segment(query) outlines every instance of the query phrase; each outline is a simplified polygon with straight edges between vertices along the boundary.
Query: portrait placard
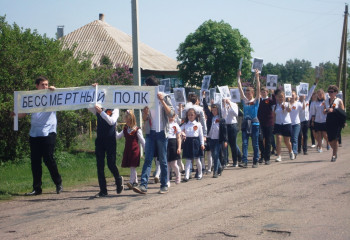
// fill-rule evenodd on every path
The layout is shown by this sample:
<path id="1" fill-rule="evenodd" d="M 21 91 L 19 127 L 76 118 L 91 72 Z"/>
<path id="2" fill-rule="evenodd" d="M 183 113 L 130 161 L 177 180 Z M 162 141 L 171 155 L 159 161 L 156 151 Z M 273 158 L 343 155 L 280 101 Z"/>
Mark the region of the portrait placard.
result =
<path id="1" fill-rule="evenodd" d="M 309 83 L 306 83 L 300 82 L 299 89 L 296 89 L 300 91 L 297 91 L 299 96 L 306 96 L 308 95 Z"/>
<path id="2" fill-rule="evenodd" d="M 174 93 L 174 97 L 175 101 L 177 104 L 178 105 L 179 103 L 184 104 L 186 104 L 185 89 L 183 88 L 175 88 L 173 89 Z"/>
<path id="3" fill-rule="evenodd" d="M 284 87 L 285 97 L 288 98 L 292 97 L 292 89 L 291 84 L 284 84 Z"/>
<path id="4" fill-rule="evenodd" d="M 230 89 L 231 98 L 231 102 L 240 102 L 240 93 L 238 88 L 233 88 L 235 89 Z"/>
<path id="5" fill-rule="evenodd" d="M 261 73 L 263 65 L 263 59 L 261 58 L 254 58 L 253 61 L 251 71 L 254 72 L 255 72 L 255 69 L 258 69 L 259 73 Z"/>
<path id="6" fill-rule="evenodd" d="M 228 86 L 218 86 L 219 91 L 222 97 L 222 99 L 230 99 L 231 97 L 230 92 Z"/>
<path id="7" fill-rule="evenodd" d="M 277 89 L 278 75 L 274 75 L 268 74 L 266 80 L 266 88 L 269 89 L 273 89 L 273 90 Z"/>
<path id="8" fill-rule="evenodd" d="M 160 85 L 163 85 L 164 87 L 164 92 L 168 94 L 169 94 L 171 89 L 170 86 L 170 78 L 165 78 L 167 79 L 161 79 L 160 81 Z"/>
<path id="9" fill-rule="evenodd" d="M 202 84 L 201 90 L 208 90 L 210 85 L 211 75 L 204 75 L 203 79 Z"/>

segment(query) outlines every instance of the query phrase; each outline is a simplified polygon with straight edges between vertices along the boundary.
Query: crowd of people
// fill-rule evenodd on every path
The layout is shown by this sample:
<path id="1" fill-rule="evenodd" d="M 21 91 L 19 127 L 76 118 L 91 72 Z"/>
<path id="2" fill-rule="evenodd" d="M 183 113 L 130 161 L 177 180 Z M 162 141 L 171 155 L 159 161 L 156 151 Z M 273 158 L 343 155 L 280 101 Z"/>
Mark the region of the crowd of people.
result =
<path id="1" fill-rule="evenodd" d="M 173 106 L 169 95 L 159 92 L 157 96 L 160 103 L 160 131 L 156 131 L 156 127 L 153 123 L 156 116 L 156 110 L 145 106 L 142 112 L 143 130 L 136 125 L 136 119 L 132 110 L 126 110 L 124 117 L 125 125 L 121 132 L 116 131 L 116 126 L 119 115 L 119 109 L 104 109 L 98 106 L 89 110 L 98 117 L 97 136 L 95 145 L 98 179 L 100 190 L 95 197 L 103 197 L 108 195 L 104 170 L 106 155 L 108 168 L 114 176 L 117 195 L 124 191 L 124 179 L 119 173 L 116 163 L 116 140 L 125 137 L 125 145 L 121 167 L 130 169 L 130 177 L 126 185 L 130 189 L 139 194 L 146 194 L 151 173 L 152 165 L 154 158 L 156 163 L 154 178 L 154 183 L 160 183 L 159 194 L 167 193 L 170 186 L 170 181 L 174 175 L 176 184 L 188 182 L 193 177 L 191 173 L 195 172 L 194 179 L 201 180 L 204 174 L 210 175 L 214 178 L 218 178 L 228 166 L 248 168 L 248 154 L 249 138 L 251 138 L 253 150 L 252 168 L 258 168 L 259 164 L 270 165 L 272 155 L 276 155 L 275 162 L 282 161 L 281 149 L 283 140 L 289 154 L 289 159 L 294 160 L 300 154 L 308 155 L 308 132 L 311 131 L 312 147 L 317 147 L 317 152 L 322 152 L 325 145 L 327 150 L 332 149 L 331 162 L 336 162 L 338 155 L 339 140 L 341 142 L 341 130 L 346 120 L 343 101 L 336 96 L 339 90 L 334 84 L 328 87 L 328 99 L 322 88 L 314 92 L 318 82 L 318 78 L 310 89 L 307 96 L 299 96 L 294 90 L 291 98 L 286 98 L 283 90 L 276 90 L 271 92 L 266 88 L 260 86 L 259 71 L 255 70 L 255 89 L 251 87 L 243 88 L 240 78 L 241 72 L 237 74 L 238 86 L 241 97 L 241 111 L 237 104 L 227 99 L 223 99 L 221 104 L 207 103 L 204 90 L 202 94 L 202 107 L 197 95 L 193 93 L 189 94 L 187 104 L 183 105 Z M 31 113 L 31 126 L 30 135 L 31 159 L 33 179 L 33 191 L 25 195 L 38 195 L 42 194 L 41 183 L 41 163 L 42 159 L 48 168 L 55 184 L 57 194 L 62 193 L 62 180 L 53 156 L 55 143 L 57 121 L 55 112 Z M 36 89 L 46 89 L 55 90 L 53 86 L 49 87 L 48 80 L 40 76 L 36 81 Z M 145 156 L 140 179 L 138 179 L 136 168 L 140 166 L 141 150 L 139 144 L 144 150 Z M 159 86 L 159 81 L 152 75 L 145 80 L 146 86 Z M 242 144 L 241 149 L 237 143 L 237 136 L 240 128 L 242 132 Z M 242 116 L 241 126 L 238 126 L 238 116 Z M 232 166 L 229 160 L 229 148 L 231 150 Z M 19 114 L 18 118 L 23 117 L 27 114 Z"/>

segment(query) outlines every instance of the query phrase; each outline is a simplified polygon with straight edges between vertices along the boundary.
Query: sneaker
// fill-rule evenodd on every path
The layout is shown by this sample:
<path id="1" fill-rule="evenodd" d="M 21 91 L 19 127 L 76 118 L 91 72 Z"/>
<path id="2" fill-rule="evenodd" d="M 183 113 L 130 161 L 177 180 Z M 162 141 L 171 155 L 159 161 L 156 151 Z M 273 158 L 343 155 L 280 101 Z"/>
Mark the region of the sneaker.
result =
<path id="1" fill-rule="evenodd" d="M 136 182 L 135 182 L 131 185 L 134 187 L 138 187 L 138 183 Z"/>
<path id="2" fill-rule="evenodd" d="M 182 170 L 181 173 L 183 176 L 185 174 L 185 170 Z"/>
<path id="3" fill-rule="evenodd" d="M 159 191 L 159 194 L 163 194 L 168 193 L 168 187 L 166 186 L 162 187 L 161 187 Z"/>
<path id="4" fill-rule="evenodd" d="M 95 195 L 95 198 L 106 197 L 108 196 L 108 193 L 106 192 L 99 192 L 99 193 Z"/>
<path id="5" fill-rule="evenodd" d="M 243 163 L 239 164 L 239 167 L 243 168 L 247 168 L 248 166 L 248 164 L 246 163 Z"/>
<path id="6" fill-rule="evenodd" d="M 320 154 L 321 153 L 323 152 L 322 148 L 318 148 L 317 150 Z"/>
<path id="7" fill-rule="evenodd" d="M 258 168 L 258 164 L 256 163 L 252 165 L 252 168 Z"/>
<path id="8" fill-rule="evenodd" d="M 223 167 L 219 167 L 218 171 L 218 175 L 221 176 L 224 169 Z"/>
<path id="9" fill-rule="evenodd" d="M 281 162 L 282 160 L 281 156 L 280 155 L 274 160 L 277 162 Z"/>
<path id="10" fill-rule="evenodd" d="M 154 177 L 154 183 L 156 184 L 160 182 L 159 177 Z"/>
<path id="11" fill-rule="evenodd" d="M 265 165 L 270 165 L 270 161 L 269 160 L 265 162 Z"/>
<path id="12" fill-rule="evenodd" d="M 202 176 L 198 177 L 195 179 L 199 180 L 202 180 Z"/>
<path id="13" fill-rule="evenodd" d="M 291 160 L 294 160 L 295 158 L 295 156 L 293 152 L 290 152 L 289 155 Z"/>
<path id="14" fill-rule="evenodd" d="M 214 178 L 218 178 L 218 176 L 219 176 L 217 172 L 214 172 L 213 177 Z"/>
<path id="15" fill-rule="evenodd" d="M 177 177 L 175 181 L 175 184 L 179 184 L 181 182 L 181 178 L 179 177 Z"/>
<path id="16" fill-rule="evenodd" d="M 238 164 L 236 163 L 237 164 L 233 164 L 233 167 L 238 167 Z"/>
<path id="17" fill-rule="evenodd" d="M 294 153 L 294 159 L 296 159 L 298 154 Z"/>
<path id="18" fill-rule="evenodd" d="M 63 187 L 62 184 L 58 184 L 57 186 L 56 184 L 56 193 L 59 194 L 63 191 Z"/>
<path id="19" fill-rule="evenodd" d="M 135 187 L 134 186 L 133 191 L 140 194 L 146 194 L 147 192 L 147 190 L 145 186 L 143 185 L 138 186 L 140 187 Z"/>
<path id="20" fill-rule="evenodd" d="M 188 182 L 190 180 L 186 178 L 185 179 L 184 177 L 183 182 Z"/>
<path id="21" fill-rule="evenodd" d="M 32 196 L 41 195 L 42 194 L 42 190 L 33 190 L 32 192 L 26 193 L 25 192 L 25 196 Z"/>
<path id="22" fill-rule="evenodd" d="M 130 191 L 131 190 L 133 189 L 133 184 L 132 184 L 129 182 L 126 184 Z"/>
<path id="23" fill-rule="evenodd" d="M 206 174 L 211 174 L 212 171 L 210 169 L 206 171 Z"/>
<path id="24" fill-rule="evenodd" d="M 117 187 L 116 190 L 117 194 L 119 194 L 123 191 L 124 187 L 124 180 L 122 176 L 121 176 L 117 179 L 116 183 Z"/>
<path id="25" fill-rule="evenodd" d="M 331 161 L 331 162 L 335 162 L 337 158 L 337 156 L 332 156 Z"/>
<path id="26" fill-rule="evenodd" d="M 315 148 L 316 146 L 317 145 L 313 144 L 312 143 L 311 148 Z"/>

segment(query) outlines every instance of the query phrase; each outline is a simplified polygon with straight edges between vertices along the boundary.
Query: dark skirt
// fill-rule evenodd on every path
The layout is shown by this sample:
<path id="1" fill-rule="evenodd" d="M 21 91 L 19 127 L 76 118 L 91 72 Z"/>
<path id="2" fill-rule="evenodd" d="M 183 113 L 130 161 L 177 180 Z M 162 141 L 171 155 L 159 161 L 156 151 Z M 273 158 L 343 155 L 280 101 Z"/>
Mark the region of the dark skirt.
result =
<path id="1" fill-rule="evenodd" d="M 332 112 L 334 113 L 329 113 L 327 114 L 326 125 L 326 129 L 327 133 L 328 141 L 338 140 L 341 132 L 342 127 L 339 123 L 336 113 Z"/>
<path id="2" fill-rule="evenodd" d="M 314 128 L 316 132 L 321 131 L 327 131 L 327 128 L 326 123 L 322 123 L 314 122 Z"/>
<path id="3" fill-rule="evenodd" d="M 170 138 L 168 139 L 167 154 L 167 161 L 169 162 L 174 161 L 182 158 L 181 157 L 179 154 L 177 154 L 178 143 L 177 145 L 177 139 L 175 138 Z"/>
<path id="4" fill-rule="evenodd" d="M 286 125 L 279 124 L 275 124 L 274 127 L 273 134 L 285 136 L 283 137 L 291 137 L 292 128 L 291 124 L 284 124 Z"/>
<path id="5" fill-rule="evenodd" d="M 186 137 L 186 139 L 184 143 L 183 144 L 183 153 L 182 157 L 187 159 L 191 159 L 196 158 L 203 157 L 203 152 L 201 149 L 199 137 Z"/>

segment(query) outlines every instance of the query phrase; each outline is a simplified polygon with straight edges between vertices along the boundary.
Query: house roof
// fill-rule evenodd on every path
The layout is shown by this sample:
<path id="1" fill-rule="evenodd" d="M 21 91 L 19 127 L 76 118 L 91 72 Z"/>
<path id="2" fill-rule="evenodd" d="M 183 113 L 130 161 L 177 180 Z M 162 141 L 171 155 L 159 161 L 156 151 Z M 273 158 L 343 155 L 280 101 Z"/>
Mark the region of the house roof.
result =
<path id="1" fill-rule="evenodd" d="M 99 20 L 96 20 L 68 34 L 62 38 L 66 47 L 71 47 L 76 42 L 78 45 L 75 51 L 78 52 L 86 52 L 93 53 L 92 63 L 98 66 L 100 65 L 100 60 L 102 56 L 108 56 L 111 61 L 115 64 L 127 64 L 131 69 L 133 65 L 132 48 L 132 37 L 129 35 L 115 28 L 103 21 Z M 143 43 L 139 42 L 140 66 L 142 70 L 163 71 L 178 71 L 177 67 L 178 63 L 176 60 L 170 58 L 158 51 Z"/>

